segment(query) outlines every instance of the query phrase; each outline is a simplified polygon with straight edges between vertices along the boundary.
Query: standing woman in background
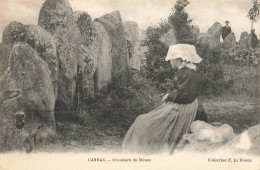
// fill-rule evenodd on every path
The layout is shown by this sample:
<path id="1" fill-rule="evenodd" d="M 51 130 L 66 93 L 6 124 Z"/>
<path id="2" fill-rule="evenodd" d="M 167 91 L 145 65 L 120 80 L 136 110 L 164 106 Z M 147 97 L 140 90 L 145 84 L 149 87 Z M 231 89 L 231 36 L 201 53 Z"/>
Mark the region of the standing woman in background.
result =
<path id="1" fill-rule="evenodd" d="M 197 54 L 194 46 L 187 44 L 178 44 L 169 47 L 169 50 L 165 60 L 170 62 L 173 68 L 177 68 L 178 70 L 174 77 L 173 89 L 162 98 L 163 105 L 146 114 L 139 115 L 129 129 L 122 143 L 122 152 L 147 153 L 162 153 L 167 152 L 172 154 L 181 139 L 182 139 L 183 135 L 190 132 L 190 125 L 195 119 L 196 115 L 201 115 L 201 113 L 197 113 L 199 109 L 199 105 L 197 97 L 202 93 L 202 81 L 200 76 L 196 71 L 196 66 L 192 63 L 200 63 L 202 60 Z"/>

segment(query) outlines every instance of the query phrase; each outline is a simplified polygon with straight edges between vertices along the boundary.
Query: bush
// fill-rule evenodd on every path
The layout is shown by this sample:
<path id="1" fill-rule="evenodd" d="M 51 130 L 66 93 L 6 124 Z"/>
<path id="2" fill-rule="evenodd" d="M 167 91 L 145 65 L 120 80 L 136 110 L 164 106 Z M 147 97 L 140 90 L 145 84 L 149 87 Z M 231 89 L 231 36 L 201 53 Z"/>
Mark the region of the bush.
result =
<path id="1" fill-rule="evenodd" d="M 196 36 L 193 33 L 193 26 L 191 25 L 192 19 L 190 19 L 188 14 L 185 10 L 185 8 L 190 2 L 187 0 L 177 0 L 177 1 L 173 9 L 173 13 L 168 17 L 168 20 L 169 24 L 173 27 L 176 32 L 176 34 L 175 35 L 178 43 L 194 44 L 196 40 Z"/>
<path id="2" fill-rule="evenodd" d="M 96 118 L 102 122 L 118 123 L 119 121 L 121 123 L 117 126 L 120 126 L 126 130 L 128 129 L 138 115 L 145 113 L 147 113 L 157 107 L 160 103 L 162 95 L 160 93 L 153 84 L 152 82 L 144 78 L 140 75 L 145 73 L 135 72 L 131 71 L 130 82 L 127 86 L 123 86 L 118 83 L 115 78 L 108 86 L 107 89 L 100 92 L 94 96 L 89 98 L 85 99 L 86 108 L 83 108 L 88 112 L 87 113 Z"/>
<path id="3" fill-rule="evenodd" d="M 242 65 L 249 64 L 258 64 L 260 60 L 260 54 L 259 49 L 255 49 L 251 48 L 249 49 L 241 48 L 238 46 L 235 47 L 235 48 L 227 50 L 228 49 L 221 49 L 221 60 L 225 62 L 225 63 L 232 64 L 238 64 Z"/>
<path id="4" fill-rule="evenodd" d="M 157 26 L 151 26 L 146 29 L 146 37 L 144 41 L 143 40 L 142 45 L 147 47 L 148 50 L 144 54 L 146 59 L 145 62 L 145 68 L 147 72 L 146 76 L 147 78 L 151 78 L 155 76 L 157 69 L 166 68 L 168 67 L 167 61 L 166 63 L 164 59 L 167 54 L 168 48 L 168 47 L 159 41 L 160 37 L 164 34 L 170 29 L 170 25 L 165 21 L 163 21 Z"/>
<path id="5" fill-rule="evenodd" d="M 193 33 L 193 28 L 191 24 L 192 19 L 189 19 L 188 14 L 185 10 L 185 8 L 190 2 L 186 0 L 177 0 L 177 1 L 173 9 L 173 13 L 168 17 L 168 20 L 160 21 L 159 25 L 151 26 L 146 29 L 146 37 L 142 44 L 142 45 L 146 46 L 148 50 L 146 51 L 145 56 L 146 60 L 145 61 L 145 68 L 147 72 L 146 77 L 154 82 L 158 86 L 163 83 L 166 83 L 167 79 L 170 79 L 174 75 L 174 71 L 171 70 L 171 66 L 169 62 L 165 62 L 165 57 L 167 54 L 169 47 L 160 42 L 161 36 L 168 32 L 170 28 L 174 28 L 176 35 L 177 42 L 182 43 L 195 44 L 195 36 Z"/>
<path id="6" fill-rule="evenodd" d="M 145 68 L 147 73 L 146 76 L 149 79 L 155 84 L 159 91 L 166 92 L 176 71 L 172 69 L 170 63 L 164 61 L 166 54 L 167 56 L 168 47 L 160 42 L 159 40 L 162 35 L 168 32 L 169 28 L 174 28 L 176 38 L 178 43 L 184 43 L 191 44 L 196 46 L 197 52 L 203 59 L 203 62 L 199 64 L 198 69 L 201 73 L 205 79 L 205 86 L 204 88 L 205 94 L 213 94 L 215 95 L 221 93 L 222 89 L 229 88 L 232 84 L 232 80 L 225 81 L 223 73 L 223 69 L 221 65 L 221 52 L 219 48 L 214 49 L 210 49 L 208 46 L 195 44 L 196 40 L 196 36 L 193 31 L 193 27 L 191 24 L 192 20 L 190 19 L 188 14 L 185 10 L 185 8 L 190 2 L 186 0 L 177 0 L 177 1 L 173 9 L 173 13 L 169 16 L 167 21 L 163 21 L 157 26 L 149 27 L 146 31 L 147 36 L 143 43 L 143 45 L 147 46 L 147 51 L 145 54 L 146 59 Z"/>
<path id="7" fill-rule="evenodd" d="M 204 85 L 203 90 L 204 88 L 204 94 L 209 94 L 218 95 L 225 90 L 229 88 L 233 85 L 233 80 L 231 79 L 226 79 L 224 78 L 223 67 L 223 63 L 220 56 L 221 52 L 221 49 L 219 48 L 212 49 L 210 48 L 206 45 L 196 45 L 196 49 L 199 56 L 203 58 L 202 62 L 198 65 L 198 70 L 202 76 L 204 80 Z"/>

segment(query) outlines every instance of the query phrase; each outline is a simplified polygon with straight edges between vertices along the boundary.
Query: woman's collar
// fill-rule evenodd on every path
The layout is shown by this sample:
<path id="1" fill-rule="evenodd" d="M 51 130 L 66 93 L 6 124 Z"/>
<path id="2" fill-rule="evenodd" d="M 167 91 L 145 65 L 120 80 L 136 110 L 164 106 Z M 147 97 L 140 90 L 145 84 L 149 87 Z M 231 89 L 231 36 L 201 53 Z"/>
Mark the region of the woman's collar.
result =
<path id="1" fill-rule="evenodd" d="M 182 69 L 184 67 L 188 67 L 186 68 L 192 69 L 196 71 L 196 65 L 192 64 L 194 63 L 189 63 L 183 62 L 178 68 L 178 69 Z"/>

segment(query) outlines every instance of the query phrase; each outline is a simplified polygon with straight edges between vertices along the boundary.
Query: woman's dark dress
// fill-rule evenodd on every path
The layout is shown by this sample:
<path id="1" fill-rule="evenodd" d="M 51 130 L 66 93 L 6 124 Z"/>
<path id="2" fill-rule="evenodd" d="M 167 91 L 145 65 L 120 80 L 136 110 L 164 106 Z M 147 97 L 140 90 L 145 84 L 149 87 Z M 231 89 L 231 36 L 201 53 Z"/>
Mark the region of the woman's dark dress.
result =
<path id="1" fill-rule="evenodd" d="M 180 69 L 175 75 L 170 94 L 168 97 L 169 98 L 165 101 L 169 101 L 181 104 L 186 104 L 190 103 L 196 98 L 202 94 L 202 88 L 203 80 L 199 74 L 194 70 L 185 67 L 181 69 Z M 199 101 L 198 108 L 196 114 L 195 120 L 201 120 L 207 122 L 208 122 L 208 118 L 204 109 L 201 103 Z"/>
<path id="2" fill-rule="evenodd" d="M 174 81 L 171 92 L 170 92 L 166 101 L 163 105 L 148 113 L 138 116 L 135 121 L 131 126 L 128 131 L 124 139 L 122 144 L 122 148 L 123 152 L 148 153 L 158 153 L 167 152 L 172 153 L 181 139 L 183 135 L 189 132 L 191 123 L 195 120 L 197 109 L 198 111 L 198 102 L 197 97 L 201 94 L 202 90 L 202 82 L 201 78 L 198 73 L 194 70 L 185 67 L 177 71 L 174 77 Z"/>

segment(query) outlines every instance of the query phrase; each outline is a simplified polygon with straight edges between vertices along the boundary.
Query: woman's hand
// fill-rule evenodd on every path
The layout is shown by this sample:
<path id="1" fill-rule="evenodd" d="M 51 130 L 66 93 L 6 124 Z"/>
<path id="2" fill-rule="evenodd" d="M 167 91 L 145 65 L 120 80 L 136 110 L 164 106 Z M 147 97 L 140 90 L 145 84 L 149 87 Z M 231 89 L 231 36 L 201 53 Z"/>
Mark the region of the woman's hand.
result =
<path id="1" fill-rule="evenodd" d="M 162 99 L 162 103 L 163 101 L 164 103 L 167 98 L 169 94 L 168 92 L 167 95 L 166 93 Z"/>

